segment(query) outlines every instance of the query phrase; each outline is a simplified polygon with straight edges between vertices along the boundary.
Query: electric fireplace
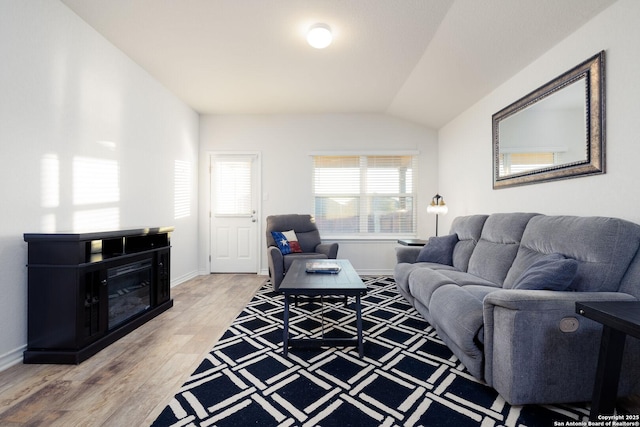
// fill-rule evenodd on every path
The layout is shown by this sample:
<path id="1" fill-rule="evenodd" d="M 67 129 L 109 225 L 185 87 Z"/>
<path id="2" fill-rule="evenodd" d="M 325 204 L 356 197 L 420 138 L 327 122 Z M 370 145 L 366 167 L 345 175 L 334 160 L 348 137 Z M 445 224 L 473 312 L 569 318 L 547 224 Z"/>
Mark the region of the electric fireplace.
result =
<path id="1" fill-rule="evenodd" d="M 151 295 L 152 263 L 151 259 L 124 265 L 125 266 L 111 268 L 107 270 L 108 315 L 108 329 L 111 330 L 124 322 L 128 319 L 137 315 L 145 311 L 150 307 L 151 301 Z"/>
<path id="2" fill-rule="evenodd" d="M 79 363 L 174 305 L 170 295 L 170 237 L 173 227 L 163 227 L 88 233 L 70 233 L 24 234 L 28 247 L 28 342 L 23 363 Z"/>

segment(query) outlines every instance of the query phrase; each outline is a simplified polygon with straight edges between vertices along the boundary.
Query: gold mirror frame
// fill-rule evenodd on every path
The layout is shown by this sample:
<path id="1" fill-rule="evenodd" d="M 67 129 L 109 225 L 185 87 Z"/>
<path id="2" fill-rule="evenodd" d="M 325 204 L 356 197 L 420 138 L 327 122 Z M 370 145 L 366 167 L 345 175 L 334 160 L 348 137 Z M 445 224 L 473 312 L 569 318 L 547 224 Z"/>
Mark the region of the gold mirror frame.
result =
<path id="1" fill-rule="evenodd" d="M 605 102 L 604 85 L 605 81 L 604 64 L 604 50 L 563 74 L 498 112 L 492 116 L 493 147 L 493 188 L 497 189 L 597 174 L 605 174 Z M 577 83 L 584 78 L 585 90 L 585 98 L 584 109 L 586 116 L 585 136 L 586 154 L 585 159 L 523 172 L 500 176 L 500 157 L 501 153 L 500 124 L 505 120 L 534 106 L 533 105 L 562 90 L 573 83 Z"/>

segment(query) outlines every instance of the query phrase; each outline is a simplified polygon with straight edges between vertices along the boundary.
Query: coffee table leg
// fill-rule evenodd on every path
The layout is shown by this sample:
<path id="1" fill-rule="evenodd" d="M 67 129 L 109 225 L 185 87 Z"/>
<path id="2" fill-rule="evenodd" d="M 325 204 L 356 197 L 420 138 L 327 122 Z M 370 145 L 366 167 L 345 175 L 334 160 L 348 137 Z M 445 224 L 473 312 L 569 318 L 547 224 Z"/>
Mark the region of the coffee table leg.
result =
<path id="1" fill-rule="evenodd" d="M 358 293 L 356 296 L 356 307 L 357 325 L 358 341 L 359 357 L 363 359 L 363 337 L 362 324 L 361 301 L 361 297 Z"/>
<path id="2" fill-rule="evenodd" d="M 615 410 L 618 386 L 625 342 L 626 334 L 604 324 L 603 328 L 595 383 L 593 393 L 590 415 L 590 419 L 594 421 L 599 420 L 598 415 L 613 415 Z"/>
<path id="3" fill-rule="evenodd" d="M 284 297 L 285 301 L 284 308 L 283 321 L 284 319 L 283 328 L 283 354 L 285 357 L 288 355 L 289 327 L 289 297 L 285 293 Z"/>

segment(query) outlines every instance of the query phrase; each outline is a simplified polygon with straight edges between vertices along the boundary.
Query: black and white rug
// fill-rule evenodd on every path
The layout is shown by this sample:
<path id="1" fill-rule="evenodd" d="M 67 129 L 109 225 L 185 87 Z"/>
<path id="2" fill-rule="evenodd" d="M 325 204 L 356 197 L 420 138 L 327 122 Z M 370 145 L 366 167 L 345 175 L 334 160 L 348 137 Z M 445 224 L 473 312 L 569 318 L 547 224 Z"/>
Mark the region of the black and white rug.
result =
<path id="1" fill-rule="evenodd" d="M 267 281 L 155 421 L 152 426 L 472 426 L 553 426 L 555 421 L 587 422 L 589 406 L 552 405 L 510 406 L 494 390 L 473 378 L 438 337 L 433 328 L 397 293 L 393 279 L 389 277 L 363 277 L 369 291 L 362 301 L 365 342 L 363 359 L 359 359 L 357 348 L 290 349 L 288 358 L 282 357 L 282 326 L 283 296 L 274 292 Z M 302 300 L 298 307 L 291 305 L 290 333 L 296 337 L 341 336 L 353 336 L 356 330 L 353 302 L 345 307 L 343 301 L 325 302 Z"/>

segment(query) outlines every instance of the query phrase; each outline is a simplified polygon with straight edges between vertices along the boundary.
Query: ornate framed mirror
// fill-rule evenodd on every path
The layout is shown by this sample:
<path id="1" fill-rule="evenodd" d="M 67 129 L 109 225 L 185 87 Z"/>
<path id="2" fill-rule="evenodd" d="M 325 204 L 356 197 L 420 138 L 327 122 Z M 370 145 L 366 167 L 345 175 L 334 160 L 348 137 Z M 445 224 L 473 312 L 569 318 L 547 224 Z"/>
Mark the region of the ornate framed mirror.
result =
<path id="1" fill-rule="evenodd" d="M 492 116 L 493 143 L 493 188 L 496 189 L 589 175 L 605 173 L 605 137 L 604 50 L 563 74 L 498 112 Z"/>

